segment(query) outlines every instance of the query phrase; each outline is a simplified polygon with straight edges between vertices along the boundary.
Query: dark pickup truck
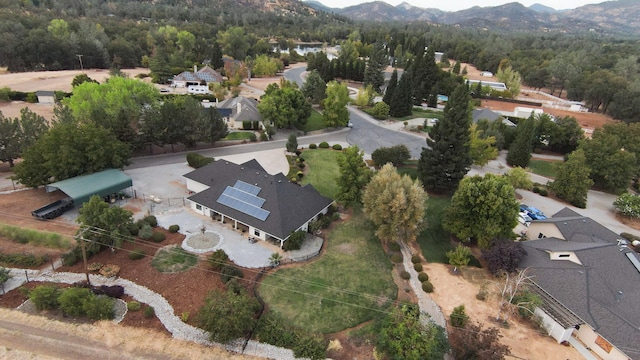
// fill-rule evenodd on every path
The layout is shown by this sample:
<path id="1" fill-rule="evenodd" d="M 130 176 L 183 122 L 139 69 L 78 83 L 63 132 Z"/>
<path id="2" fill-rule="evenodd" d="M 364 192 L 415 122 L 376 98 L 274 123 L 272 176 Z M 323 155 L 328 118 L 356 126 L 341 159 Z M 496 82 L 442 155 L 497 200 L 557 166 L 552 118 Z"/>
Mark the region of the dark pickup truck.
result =
<path id="1" fill-rule="evenodd" d="M 66 211 L 70 209 L 74 206 L 74 201 L 70 198 L 65 198 L 54 202 L 44 206 L 31 212 L 33 216 L 39 219 L 44 220 L 49 219 L 53 219 L 61 215 Z"/>

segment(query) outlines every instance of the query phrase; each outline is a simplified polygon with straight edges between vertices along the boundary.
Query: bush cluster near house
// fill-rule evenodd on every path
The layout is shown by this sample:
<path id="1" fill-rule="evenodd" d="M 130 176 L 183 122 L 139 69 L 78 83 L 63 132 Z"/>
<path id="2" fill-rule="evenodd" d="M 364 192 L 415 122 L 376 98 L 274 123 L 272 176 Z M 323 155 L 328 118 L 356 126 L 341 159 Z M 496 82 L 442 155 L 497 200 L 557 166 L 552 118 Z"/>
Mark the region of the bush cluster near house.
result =
<path id="1" fill-rule="evenodd" d="M 108 296 L 104 295 L 96 295 L 88 288 L 71 287 L 62 290 L 52 285 L 37 286 L 36 288 L 28 292 L 29 299 L 34 303 L 36 309 L 41 311 L 46 310 L 55 310 L 60 309 L 65 315 L 75 317 L 86 317 L 92 320 L 102 320 L 114 318 L 114 300 Z"/>

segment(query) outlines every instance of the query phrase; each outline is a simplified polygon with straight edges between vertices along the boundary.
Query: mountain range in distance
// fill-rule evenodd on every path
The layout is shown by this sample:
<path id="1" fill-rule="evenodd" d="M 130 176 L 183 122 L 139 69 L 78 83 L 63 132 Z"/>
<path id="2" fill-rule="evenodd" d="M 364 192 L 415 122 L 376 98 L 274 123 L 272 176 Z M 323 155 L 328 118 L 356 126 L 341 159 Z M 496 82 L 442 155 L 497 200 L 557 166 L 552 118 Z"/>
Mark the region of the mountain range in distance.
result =
<path id="1" fill-rule="evenodd" d="M 405 2 L 395 6 L 382 1 L 375 1 L 342 8 L 330 8 L 315 0 L 303 1 L 303 3 L 317 10 L 338 14 L 359 21 L 406 22 L 422 21 L 437 24 L 455 25 L 460 27 L 483 28 L 500 31 L 556 31 L 572 33 L 589 31 L 599 33 L 623 34 L 635 37 L 640 35 L 640 0 L 616 0 L 582 6 L 574 9 L 558 10 L 539 4 L 535 4 L 528 7 L 516 2 L 492 7 L 483 7 L 475 6 L 469 9 L 452 12 L 448 12 L 433 8 L 422 8 L 411 5 Z"/>

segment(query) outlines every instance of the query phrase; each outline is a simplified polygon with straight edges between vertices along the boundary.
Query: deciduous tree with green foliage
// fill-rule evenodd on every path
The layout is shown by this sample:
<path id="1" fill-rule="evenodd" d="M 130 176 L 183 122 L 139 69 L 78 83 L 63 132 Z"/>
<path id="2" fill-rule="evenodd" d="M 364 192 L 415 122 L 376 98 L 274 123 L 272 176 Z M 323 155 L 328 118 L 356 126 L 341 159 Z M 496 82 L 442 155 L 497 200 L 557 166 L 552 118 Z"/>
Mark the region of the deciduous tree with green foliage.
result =
<path id="1" fill-rule="evenodd" d="M 492 239 L 499 237 L 509 237 L 512 233 L 513 228 L 517 225 L 517 217 L 519 210 L 519 206 L 515 196 L 515 191 L 513 187 L 505 177 L 487 173 L 484 177 L 480 176 L 467 177 L 461 181 L 459 186 L 453 196 L 451 206 L 446 210 L 443 220 L 443 227 L 464 242 L 473 239 L 478 240 L 478 245 L 483 248 L 488 248 Z"/>
<path id="2" fill-rule="evenodd" d="M 485 165 L 491 160 L 497 159 L 498 154 L 498 150 L 496 146 L 496 139 L 494 136 L 482 137 L 482 130 L 478 129 L 476 124 L 472 124 L 470 128 L 469 149 L 473 164 L 483 167 Z"/>
<path id="3" fill-rule="evenodd" d="M 399 175 L 393 165 L 386 163 L 373 177 L 365 189 L 363 196 L 364 212 L 368 219 L 372 221 L 376 227 L 375 235 L 384 242 L 398 241 L 396 240 L 407 242 L 414 241 L 423 224 L 427 197 L 421 183 L 417 180 L 413 180 L 407 175 Z"/>
<path id="4" fill-rule="evenodd" d="M 209 333 L 209 337 L 211 341 L 226 343 L 243 336 L 254 327 L 255 321 L 255 314 L 259 307 L 257 300 L 249 296 L 242 290 L 238 295 L 232 291 L 225 291 L 217 289 L 210 292 L 205 299 L 205 303 L 199 310 L 197 314 L 197 321 L 200 327 Z"/>
<path id="5" fill-rule="evenodd" d="M 21 135 L 21 128 L 18 119 L 5 117 L 0 110 L 0 161 L 9 163 L 10 167 L 14 167 L 14 161 L 20 157 L 21 153 L 20 139 Z"/>
<path id="6" fill-rule="evenodd" d="M 449 348 L 445 330 L 431 321 L 421 321 L 421 317 L 429 316 L 427 314 L 421 313 L 418 306 L 413 304 L 403 304 L 398 307 L 393 309 L 389 315 L 382 321 L 378 334 L 377 344 L 379 349 L 383 352 L 391 359 L 415 360 L 432 359 L 443 359 Z"/>
<path id="7" fill-rule="evenodd" d="M 340 174 L 336 182 L 339 188 L 338 199 L 343 202 L 346 206 L 352 206 L 362 202 L 362 195 L 365 187 L 371 179 L 371 172 L 364 161 L 364 153 L 355 144 L 343 150 L 342 155 L 338 157 L 339 170 Z"/>
<path id="8" fill-rule="evenodd" d="M 469 263 L 471 254 L 470 248 L 460 243 L 456 248 L 447 252 L 446 255 L 448 259 L 450 265 L 454 266 L 454 272 L 457 272 L 458 267 L 465 266 Z"/>
<path id="9" fill-rule="evenodd" d="M 261 101 L 258 105 L 258 109 L 263 119 L 274 123 L 278 128 L 291 127 L 297 125 L 304 125 L 311 114 L 311 105 L 306 100 L 302 92 L 296 88 L 288 86 L 281 88 L 274 84 L 269 91 L 265 91 L 265 95 L 262 96 Z"/>
<path id="10" fill-rule="evenodd" d="M 423 149 L 418 164 L 418 176 L 428 190 L 440 193 L 447 193 L 455 190 L 462 179 L 467 173 L 472 163 L 469 147 L 471 116 L 471 109 L 469 105 L 470 97 L 466 84 L 458 86 L 450 97 L 444 110 L 444 118 L 434 125 L 427 140 L 427 147 Z"/>
<path id="11" fill-rule="evenodd" d="M 251 46 L 248 41 L 247 35 L 245 33 L 243 27 L 229 27 L 226 31 L 219 31 L 218 33 L 217 40 L 221 47 L 224 54 L 226 54 L 237 60 L 244 60 Z"/>
<path id="12" fill-rule="evenodd" d="M 111 206 L 103 200 L 100 196 L 95 195 L 90 198 L 89 202 L 85 203 L 80 207 L 77 222 L 82 225 L 79 233 L 85 239 L 91 240 L 88 245 L 88 249 L 95 253 L 101 248 L 108 247 L 121 247 L 124 237 L 130 236 L 130 228 L 133 223 L 132 212 L 117 206 Z"/>
<path id="13" fill-rule="evenodd" d="M 335 127 L 346 126 L 349 120 L 349 113 L 346 105 L 349 103 L 349 96 L 346 84 L 341 84 L 335 81 L 332 81 L 327 84 L 326 97 L 323 101 L 323 122 L 328 127 Z"/>
<path id="14" fill-rule="evenodd" d="M 510 184 L 515 188 L 513 189 L 518 189 L 531 190 L 533 187 L 533 183 L 528 172 L 524 169 L 520 167 L 514 167 L 504 174 L 504 175 L 508 180 Z"/>
<path id="15" fill-rule="evenodd" d="M 47 184 L 52 181 L 58 181 L 103 170 L 109 168 L 122 168 L 127 165 L 131 154 L 128 146 L 120 141 L 109 131 L 101 127 L 91 124 L 58 123 L 39 139 L 23 155 L 23 161 L 15 167 L 15 173 L 19 182 L 29 187 L 36 187 Z"/>
<path id="16" fill-rule="evenodd" d="M 528 118 L 520 121 L 517 126 L 515 138 L 509 149 L 506 160 L 508 165 L 513 166 L 518 166 L 524 168 L 528 166 L 531 158 L 531 154 L 533 150 L 533 142 L 535 135 L 535 122 L 532 115 Z"/>
<path id="17" fill-rule="evenodd" d="M 102 84 L 86 82 L 75 87 L 72 96 L 63 100 L 63 104 L 69 106 L 76 120 L 81 123 L 92 123 L 110 130 L 119 140 L 132 145 L 136 140 L 139 123 L 143 113 L 150 107 L 156 107 L 159 96 L 158 90 L 152 85 L 139 80 L 120 77 L 112 77 Z"/>
<path id="18" fill-rule="evenodd" d="M 520 73 L 516 71 L 509 65 L 498 68 L 496 76 L 500 82 L 502 82 L 506 85 L 508 90 L 510 94 L 515 97 L 519 95 L 522 84 L 522 79 Z"/>
<path id="19" fill-rule="evenodd" d="M 586 159 L 583 149 L 578 149 L 570 154 L 565 162 L 562 163 L 558 168 L 555 180 L 551 184 L 550 188 L 558 197 L 567 201 L 574 206 L 581 208 L 586 208 L 588 192 L 594 182 L 590 177 L 590 170 L 586 163 Z"/>
<path id="20" fill-rule="evenodd" d="M 410 159 L 411 155 L 407 146 L 403 144 L 401 145 L 397 145 L 390 147 L 382 147 L 377 149 L 371 154 L 372 160 L 377 167 L 381 167 L 386 164 L 389 163 L 396 167 L 403 164 Z"/>
<path id="21" fill-rule="evenodd" d="M 73 78 L 73 79 L 71 84 L 73 88 L 86 82 L 98 83 L 98 81 L 94 80 L 84 73 L 77 75 Z"/>
<path id="22" fill-rule="evenodd" d="M 590 176 L 593 181 L 595 186 L 610 193 L 619 194 L 625 191 L 628 187 L 633 176 L 637 174 L 638 168 L 636 155 L 632 151 L 627 151 L 619 137 L 603 129 L 596 129 L 593 134 L 591 139 L 584 140 L 580 147 L 584 152 L 586 159 L 586 164 L 591 170 Z"/>

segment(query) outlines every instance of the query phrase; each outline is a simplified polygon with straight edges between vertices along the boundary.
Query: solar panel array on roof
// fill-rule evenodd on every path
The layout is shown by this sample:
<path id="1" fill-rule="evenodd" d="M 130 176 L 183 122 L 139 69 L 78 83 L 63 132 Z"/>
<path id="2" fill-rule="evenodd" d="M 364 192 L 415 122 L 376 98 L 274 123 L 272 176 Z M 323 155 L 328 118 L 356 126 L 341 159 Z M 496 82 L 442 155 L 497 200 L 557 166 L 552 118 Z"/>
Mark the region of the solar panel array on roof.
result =
<path id="1" fill-rule="evenodd" d="M 254 217 L 264 222 L 270 214 L 270 212 L 261 208 L 248 203 L 233 197 L 223 192 L 217 200 L 217 202 L 221 204 L 229 207 L 246 214 Z"/>
<path id="2" fill-rule="evenodd" d="M 198 76 L 201 79 L 207 82 L 213 82 L 217 80 L 212 74 L 206 73 L 198 73 L 197 77 Z"/>
<path id="3" fill-rule="evenodd" d="M 235 184 L 234 183 L 234 188 L 238 189 L 251 194 L 254 195 L 258 195 L 261 190 L 261 188 L 257 186 L 255 186 L 240 180 L 237 180 Z"/>
<path id="4" fill-rule="evenodd" d="M 224 194 L 250 204 L 257 207 L 262 207 L 265 201 L 265 199 L 256 196 L 238 189 L 234 187 L 227 186 L 223 193 Z"/>

